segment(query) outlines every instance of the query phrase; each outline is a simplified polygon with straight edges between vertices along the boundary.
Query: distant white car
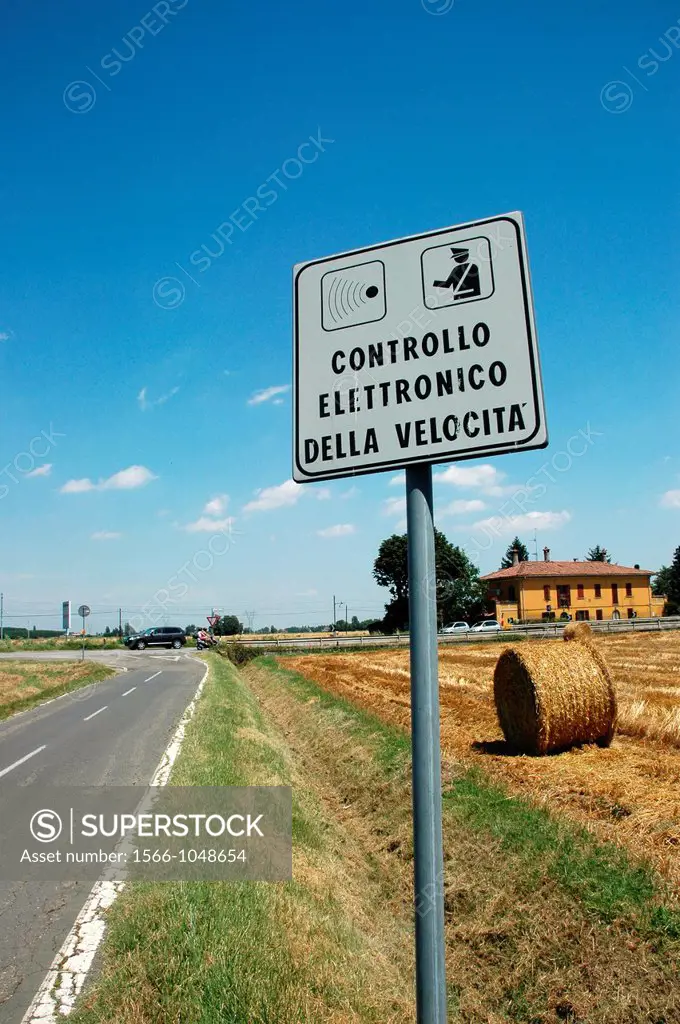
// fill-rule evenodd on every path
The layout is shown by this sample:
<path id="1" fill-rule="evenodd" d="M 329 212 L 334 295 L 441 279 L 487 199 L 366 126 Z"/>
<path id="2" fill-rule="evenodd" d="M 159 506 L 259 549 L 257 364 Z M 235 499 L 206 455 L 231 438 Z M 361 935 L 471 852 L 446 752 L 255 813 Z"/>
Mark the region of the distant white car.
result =
<path id="1" fill-rule="evenodd" d="M 485 619 L 475 624 L 470 631 L 477 633 L 495 633 L 500 631 L 503 629 L 496 619 Z"/>
<path id="2" fill-rule="evenodd" d="M 449 634 L 470 631 L 470 626 L 465 622 L 459 621 L 442 628 L 440 632 L 443 634 Z"/>

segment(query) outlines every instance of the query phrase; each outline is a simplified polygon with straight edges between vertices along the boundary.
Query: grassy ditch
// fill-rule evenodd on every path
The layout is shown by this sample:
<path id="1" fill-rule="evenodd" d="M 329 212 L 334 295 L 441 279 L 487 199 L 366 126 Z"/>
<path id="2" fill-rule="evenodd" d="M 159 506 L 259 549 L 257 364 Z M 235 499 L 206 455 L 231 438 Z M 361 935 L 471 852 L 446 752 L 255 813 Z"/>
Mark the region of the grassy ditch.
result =
<path id="1" fill-rule="evenodd" d="M 15 661 L 8 660 L 0 662 L 0 720 L 71 691 L 99 682 L 114 674 L 114 670 L 106 666 L 92 664 L 92 662 L 67 662 L 59 663 Z"/>
<path id="2" fill-rule="evenodd" d="M 211 670 L 202 699 L 189 727 L 171 781 L 177 785 L 293 784 L 294 881 L 289 883 L 195 883 L 136 884 L 126 889 L 111 911 L 100 976 L 94 989 L 84 996 L 71 1019 L 72 1023 L 185 1024 L 293 1024 L 310 1021 L 411 1021 L 410 948 L 395 961 L 385 948 L 381 914 L 375 915 L 370 899 L 336 855 L 337 839 L 310 789 L 298 774 L 285 739 L 262 712 L 239 671 L 227 660 L 210 654 Z M 385 921 L 386 934 L 391 935 L 390 921 Z"/>
<path id="3" fill-rule="evenodd" d="M 283 884 L 171 884 L 131 886 L 113 908 L 97 986 L 81 1001 L 73 1024 L 115 1021 L 129 1024 L 189 1023 L 413 1022 L 413 903 L 409 741 L 405 732 L 332 695 L 273 658 L 259 658 L 238 668 L 211 654 L 212 673 L 173 774 L 173 784 L 292 784 L 294 796 L 294 882 Z M 506 791 L 477 771 L 450 762 L 444 765 L 445 897 L 449 1020 L 481 1024 L 520 1021 L 530 1024 L 634 1024 L 667 1024 L 680 1018 L 680 916 L 671 894 L 651 869 L 630 859 L 616 846 L 598 843 L 589 833 Z"/>

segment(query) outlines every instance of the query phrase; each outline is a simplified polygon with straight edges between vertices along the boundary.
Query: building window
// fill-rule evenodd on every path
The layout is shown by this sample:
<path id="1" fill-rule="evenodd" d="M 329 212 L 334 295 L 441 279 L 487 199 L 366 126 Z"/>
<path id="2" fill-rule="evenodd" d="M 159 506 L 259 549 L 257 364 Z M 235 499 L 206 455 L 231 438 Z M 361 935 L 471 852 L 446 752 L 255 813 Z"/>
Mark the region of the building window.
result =
<path id="1" fill-rule="evenodd" d="M 626 583 L 626 597 L 632 597 L 632 584 L 630 583 Z"/>
<path id="2" fill-rule="evenodd" d="M 594 587 L 594 594 L 595 598 L 601 598 L 601 585 L 599 584 L 595 584 Z"/>
<path id="3" fill-rule="evenodd" d="M 615 620 L 619 620 L 620 618 L 620 612 L 618 609 L 614 609 L 612 613 L 612 619 Z"/>
<path id="4" fill-rule="evenodd" d="M 551 599 L 550 594 L 550 585 L 544 585 L 543 590 L 544 602 L 549 603 Z"/>
<path id="5" fill-rule="evenodd" d="M 564 608 L 568 608 L 571 603 L 571 590 L 570 585 L 557 585 L 557 602 L 559 607 Z"/>
<path id="6" fill-rule="evenodd" d="M 515 589 L 514 585 L 509 585 L 508 590 L 508 600 L 513 603 L 516 599 Z"/>
<path id="7" fill-rule="evenodd" d="M 584 598 L 584 585 L 582 584 L 578 584 L 577 587 L 577 596 L 578 600 L 583 600 Z"/>
<path id="8" fill-rule="evenodd" d="M 617 605 L 619 600 L 618 595 L 618 584 L 611 584 L 612 600 L 612 604 Z"/>
<path id="9" fill-rule="evenodd" d="M 585 621 L 589 619 L 589 611 L 586 609 L 576 610 L 576 617 L 575 615 L 577 621 Z"/>
<path id="10" fill-rule="evenodd" d="M 636 611 L 632 608 L 628 608 L 627 611 L 627 616 L 630 620 L 637 617 L 637 615 Z"/>
<path id="11" fill-rule="evenodd" d="M 597 609 L 596 612 L 596 619 L 598 620 L 602 620 L 603 618 L 603 610 L 601 609 Z"/>

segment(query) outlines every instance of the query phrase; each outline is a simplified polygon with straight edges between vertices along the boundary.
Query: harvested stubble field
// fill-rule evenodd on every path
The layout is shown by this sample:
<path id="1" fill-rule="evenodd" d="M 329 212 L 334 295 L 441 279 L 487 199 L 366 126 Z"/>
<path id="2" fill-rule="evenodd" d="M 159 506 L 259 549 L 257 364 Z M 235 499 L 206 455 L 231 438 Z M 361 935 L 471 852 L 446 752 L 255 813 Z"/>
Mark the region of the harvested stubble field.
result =
<path id="1" fill-rule="evenodd" d="M 649 860 L 680 890 L 680 633 L 601 637 L 596 641 L 610 667 L 619 695 L 618 731 L 609 749 L 587 746 L 544 757 L 515 756 L 506 748 L 493 704 L 493 671 L 501 649 L 482 645 L 440 650 L 441 733 L 445 772 L 447 759 L 478 765 L 514 792 L 578 820 L 600 838 L 621 843 L 637 855 Z M 303 674 L 328 690 L 370 710 L 386 720 L 408 728 L 410 723 L 410 680 L 407 650 L 284 657 L 280 663 Z"/>
<path id="2" fill-rule="evenodd" d="M 54 698 L 75 689 L 99 682 L 113 674 L 113 670 L 103 665 L 94 665 L 90 662 L 35 662 L 6 660 L 0 663 L 0 720 L 20 710 L 31 707 L 40 702 Z"/>

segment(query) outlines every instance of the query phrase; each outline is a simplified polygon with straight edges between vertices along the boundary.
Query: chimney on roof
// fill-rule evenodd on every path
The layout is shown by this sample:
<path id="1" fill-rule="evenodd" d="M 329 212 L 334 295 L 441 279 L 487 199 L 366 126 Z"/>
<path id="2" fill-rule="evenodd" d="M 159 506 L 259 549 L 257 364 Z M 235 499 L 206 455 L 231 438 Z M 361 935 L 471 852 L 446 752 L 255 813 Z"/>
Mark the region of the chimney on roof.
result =
<path id="1" fill-rule="evenodd" d="M 638 570 L 640 569 L 640 565 L 637 563 L 635 563 L 634 566 L 635 569 Z"/>
<path id="2" fill-rule="evenodd" d="M 515 566 L 519 564 L 519 550 L 516 548 L 512 548 L 512 565 Z"/>
<path id="3" fill-rule="evenodd" d="M 550 561 L 550 550 L 547 546 L 543 548 L 544 561 Z"/>

